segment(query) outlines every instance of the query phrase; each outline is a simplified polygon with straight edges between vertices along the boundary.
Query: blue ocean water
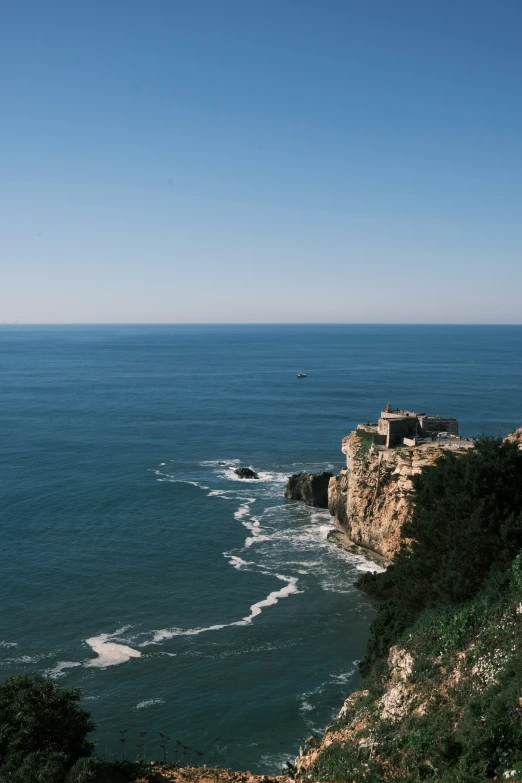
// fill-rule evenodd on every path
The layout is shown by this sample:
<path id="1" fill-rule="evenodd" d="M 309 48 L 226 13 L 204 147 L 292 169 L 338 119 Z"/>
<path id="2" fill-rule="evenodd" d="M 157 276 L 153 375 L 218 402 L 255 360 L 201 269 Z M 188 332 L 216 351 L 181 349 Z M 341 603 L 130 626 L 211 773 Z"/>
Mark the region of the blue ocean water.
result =
<path id="1" fill-rule="evenodd" d="M 462 434 L 505 433 L 522 423 L 522 327 L 362 326 L 79 326 L 71 327 L 0 327 L 2 430 L 0 454 L 2 614 L 0 624 L 0 663 L 2 675 L 38 671 L 84 689 L 84 700 L 98 726 L 96 737 L 100 756 L 121 755 L 120 729 L 127 729 L 126 756 L 135 757 L 139 731 L 146 731 L 146 756 L 158 756 L 159 731 L 169 734 L 171 758 L 187 744 L 203 763 L 276 772 L 285 760 L 293 758 L 304 738 L 327 723 L 357 683 L 356 662 L 362 655 L 374 607 L 351 586 L 368 563 L 326 542 L 330 515 L 283 499 L 284 481 L 293 471 L 342 468 L 341 438 L 360 421 L 375 420 L 385 403 L 459 417 Z M 250 465 L 260 474 L 260 481 L 240 481 L 232 470 L 238 465 Z"/>

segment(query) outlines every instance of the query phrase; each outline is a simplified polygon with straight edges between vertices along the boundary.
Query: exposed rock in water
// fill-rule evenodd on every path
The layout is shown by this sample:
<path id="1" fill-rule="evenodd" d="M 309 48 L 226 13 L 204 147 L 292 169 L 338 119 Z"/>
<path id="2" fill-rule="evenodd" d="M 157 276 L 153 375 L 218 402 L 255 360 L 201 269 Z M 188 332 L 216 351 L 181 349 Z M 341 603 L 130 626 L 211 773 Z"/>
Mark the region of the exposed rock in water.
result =
<path id="1" fill-rule="evenodd" d="M 258 475 L 251 469 L 247 467 L 241 467 L 237 469 L 233 472 L 241 478 L 248 479 L 259 479 Z"/>
<path id="2" fill-rule="evenodd" d="M 328 487 L 330 479 L 333 478 L 333 474 L 325 471 L 316 474 L 302 473 L 292 475 L 289 479 L 286 487 L 284 496 L 288 499 L 299 500 L 303 501 L 308 505 L 319 508 L 328 508 Z"/>

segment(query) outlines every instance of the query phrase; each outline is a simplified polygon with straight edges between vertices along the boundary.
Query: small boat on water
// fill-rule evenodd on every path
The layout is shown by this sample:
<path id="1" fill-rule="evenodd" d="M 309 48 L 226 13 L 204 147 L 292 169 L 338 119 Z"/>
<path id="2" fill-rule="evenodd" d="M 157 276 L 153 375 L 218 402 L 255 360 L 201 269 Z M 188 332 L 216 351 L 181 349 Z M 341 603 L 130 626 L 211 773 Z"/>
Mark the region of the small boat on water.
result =
<path id="1" fill-rule="evenodd" d="M 297 376 L 297 378 L 305 378 L 308 376 L 304 373 L 298 373 Z"/>

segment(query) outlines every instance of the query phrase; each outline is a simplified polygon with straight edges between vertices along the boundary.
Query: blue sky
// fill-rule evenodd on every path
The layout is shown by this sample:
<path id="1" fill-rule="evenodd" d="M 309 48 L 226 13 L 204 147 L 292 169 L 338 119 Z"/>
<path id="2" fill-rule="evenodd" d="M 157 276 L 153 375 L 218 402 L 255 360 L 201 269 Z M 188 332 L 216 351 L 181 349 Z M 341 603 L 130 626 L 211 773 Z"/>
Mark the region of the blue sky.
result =
<path id="1" fill-rule="evenodd" d="M 44 323 L 93 322 L 521 322 L 522 248 L 522 3 L 518 0 L 155 0 L 3 0 L 0 36 L 0 256 L 1 260 L 0 321 Z"/>

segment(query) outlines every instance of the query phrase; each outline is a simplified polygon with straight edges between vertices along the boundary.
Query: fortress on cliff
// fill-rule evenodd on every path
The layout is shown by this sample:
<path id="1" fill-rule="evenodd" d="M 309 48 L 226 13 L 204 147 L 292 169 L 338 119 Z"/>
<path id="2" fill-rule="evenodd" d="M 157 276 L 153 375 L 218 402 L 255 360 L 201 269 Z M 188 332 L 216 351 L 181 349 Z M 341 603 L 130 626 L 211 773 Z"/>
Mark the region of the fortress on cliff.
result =
<path id="1" fill-rule="evenodd" d="M 459 435 L 459 426 L 456 418 L 394 408 L 388 403 L 377 422 L 361 424 L 342 440 L 342 450 L 346 457 L 346 467 L 336 476 L 329 479 L 328 490 L 328 505 L 336 530 L 328 537 L 345 546 L 357 545 L 389 560 L 400 548 L 402 526 L 410 510 L 414 476 L 435 463 L 446 450 L 460 455 L 475 446 L 474 438 L 464 438 Z"/>
<path id="2" fill-rule="evenodd" d="M 392 449 L 402 443 L 411 447 L 440 439 L 449 440 L 464 440 L 459 437 L 457 418 L 434 415 L 429 415 L 423 412 L 409 411 L 396 408 L 392 409 L 388 402 L 377 423 L 358 424 L 358 428 L 372 434 L 374 445 Z"/>

